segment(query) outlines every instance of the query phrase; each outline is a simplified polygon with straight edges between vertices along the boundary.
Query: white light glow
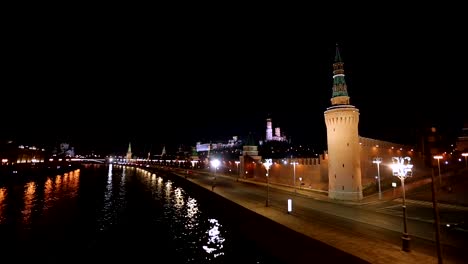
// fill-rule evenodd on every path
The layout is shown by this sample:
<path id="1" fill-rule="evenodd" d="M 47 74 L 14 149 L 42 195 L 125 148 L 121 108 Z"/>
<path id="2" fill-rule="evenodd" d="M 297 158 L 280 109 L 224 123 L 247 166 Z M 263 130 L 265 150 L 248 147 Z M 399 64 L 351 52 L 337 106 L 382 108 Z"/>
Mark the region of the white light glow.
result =
<path id="1" fill-rule="evenodd" d="M 411 164 L 411 158 L 409 157 L 394 157 L 393 156 L 392 161 L 393 162 L 391 166 L 393 171 L 393 175 L 399 177 L 408 177 L 412 176 L 412 172 L 413 164 Z"/>
<path id="2" fill-rule="evenodd" d="M 215 159 L 211 161 L 211 165 L 217 169 L 219 167 L 220 163 L 221 162 L 217 159 Z"/>
<path id="3" fill-rule="evenodd" d="M 221 226 L 216 219 L 209 219 L 208 221 L 213 225 L 211 229 L 208 230 L 208 234 L 209 236 L 208 241 L 208 245 L 203 246 L 203 248 L 207 253 L 212 254 L 213 254 L 214 259 L 215 258 L 221 255 L 225 255 L 223 254 L 225 253 L 219 250 L 222 250 L 224 246 L 223 244 L 225 240 L 224 238 L 220 236 L 221 231 L 220 233 L 219 229 Z"/>

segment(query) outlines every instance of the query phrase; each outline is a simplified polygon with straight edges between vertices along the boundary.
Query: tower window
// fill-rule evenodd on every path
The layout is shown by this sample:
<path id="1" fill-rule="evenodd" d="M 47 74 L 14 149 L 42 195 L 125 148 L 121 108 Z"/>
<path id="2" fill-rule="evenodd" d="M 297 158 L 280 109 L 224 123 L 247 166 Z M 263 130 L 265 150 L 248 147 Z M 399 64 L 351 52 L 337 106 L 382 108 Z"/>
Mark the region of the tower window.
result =
<path id="1" fill-rule="evenodd" d="M 342 164 L 343 169 L 344 168 L 344 164 Z"/>
<path id="2" fill-rule="evenodd" d="M 354 179 L 354 175 L 352 175 L 352 179 Z"/>
<path id="3" fill-rule="evenodd" d="M 347 144 L 348 148 L 349 146 L 349 141 Z"/>
<path id="4" fill-rule="evenodd" d="M 342 190 L 344 190 L 344 186 L 342 186 Z"/>
<path id="5" fill-rule="evenodd" d="M 335 128 L 333 128 L 333 132 L 335 132 Z"/>
<path id="6" fill-rule="evenodd" d="M 336 173 L 334 176 L 336 180 Z"/>

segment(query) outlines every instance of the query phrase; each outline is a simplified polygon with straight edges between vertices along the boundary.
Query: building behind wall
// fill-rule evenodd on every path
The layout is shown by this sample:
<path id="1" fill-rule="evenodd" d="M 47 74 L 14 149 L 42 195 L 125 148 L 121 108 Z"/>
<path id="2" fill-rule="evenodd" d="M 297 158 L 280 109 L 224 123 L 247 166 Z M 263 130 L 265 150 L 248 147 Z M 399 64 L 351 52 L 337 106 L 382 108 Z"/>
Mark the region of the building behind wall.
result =
<path id="1" fill-rule="evenodd" d="M 265 140 L 266 142 L 271 141 L 281 141 L 279 142 L 287 141 L 287 140 L 286 136 L 281 133 L 281 128 L 279 127 L 275 127 L 274 130 L 274 135 L 273 132 L 273 127 L 272 118 L 267 118 L 266 121 L 266 133 Z"/>
<path id="2" fill-rule="evenodd" d="M 410 157 L 411 161 L 414 166 L 414 173 L 413 177 L 421 177 L 430 175 L 430 167 L 426 167 L 421 153 L 414 150 L 412 146 L 405 145 L 359 136 L 359 147 L 360 171 L 363 194 L 370 189 L 375 192 L 377 171 L 377 166 L 372 160 L 377 157 L 381 158 L 382 162 L 379 169 L 382 186 L 388 189 L 392 182 L 399 184 L 399 179 L 393 176 L 391 166 L 393 157 Z M 276 184 L 288 186 L 294 186 L 294 177 L 296 181 L 296 188 L 312 190 L 327 193 L 329 192 L 329 155 L 327 151 L 318 156 L 298 158 L 283 158 L 273 159 L 273 164 L 270 168 L 269 173 L 269 183 Z M 247 178 L 261 182 L 266 182 L 265 170 L 261 162 L 262 157 L 258 155 L 255 146 L 245 146 L 243 156 L 240 157 L 240 177 Z M 237 170 L 235 164 L 230 168 L 233 171 Z"/>

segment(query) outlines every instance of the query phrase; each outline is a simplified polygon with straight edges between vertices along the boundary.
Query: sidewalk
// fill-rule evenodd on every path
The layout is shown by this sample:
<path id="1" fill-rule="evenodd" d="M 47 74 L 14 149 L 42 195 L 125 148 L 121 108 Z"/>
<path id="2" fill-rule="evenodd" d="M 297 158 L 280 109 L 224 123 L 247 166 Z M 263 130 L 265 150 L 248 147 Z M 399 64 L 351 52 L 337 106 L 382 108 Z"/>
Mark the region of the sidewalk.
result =
<path id="1" fill-rule="evenodd" d="M 438 263 L 436 253 L 432 256 L 416 251 L 412 249 L 411 252 L 405 252 L 401 250 L 401 245 L 396 245 L 385 241 L 362 236 L 347 229 L 339 229 L 335 227 L 323 226 L 318 227 L 316 223 L 312 223 L 300 215 L 294 214 L 289 214 L 279 208 L 271 207 L 265 207 L 265 203 L 257 203 L 249 201 L 245 199 L 233 192 L 218 185 L 214 192 L 248 209 L 309 237 L 322 242 L 359 258 L 370 263 L 389 263 L 393 264 L 402 263 Z M 329 199 L 326 194 L 312 190 L 304 189 L 296 189 L 298 194 L 325 201 L 337 203 L 356 204 L 354 205 L 370 203 L 378 200 L 378 196 L 371 197 L 367 197 L 363 200 L 358 202 L 345 202 Z M 274 188 L 281 189 L 285 191 L 294 192 L 292 187 L 270 184 L 270 188 Z M 229 176 L 217 174 L 218 181 L 225 180 L 237 181 L 237 178 Z M 196 179 L 196 176 L 188 179 L 211 191 L 211 186 L 202 183 Z M 267 184 L 246 179 L 238 179 L 241 182 L 262 185 Z M 202 172 L 205 176 L 213 176 L 213 174 Z M 450 262 L 444 259 L 444 263 L 458 263 L 456 262 Z M 181 172 L 179 176 L 185 177 Z"/>

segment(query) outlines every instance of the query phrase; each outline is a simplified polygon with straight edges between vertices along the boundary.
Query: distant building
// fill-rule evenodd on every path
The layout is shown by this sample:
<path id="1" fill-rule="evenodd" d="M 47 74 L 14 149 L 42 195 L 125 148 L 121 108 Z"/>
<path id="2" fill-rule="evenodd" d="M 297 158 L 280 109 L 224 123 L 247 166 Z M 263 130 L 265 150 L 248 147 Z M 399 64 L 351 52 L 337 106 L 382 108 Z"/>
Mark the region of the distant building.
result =
<path id="1" fill-rule="evenodd" d="M 40 163 L 44 163 L 46 156 L 46 152 L 44 148 L 39 148 L 34 146 L 30 146 L 18 144 L 12 141 L 8 141 L 0 144 L 0 157 L 1 165 L 29 164 Z"/>
<path id="2" fill-rule="evenodd" d="M 228 140 L 227 143 L 223 142 L 211 143 L 213 142 L 207 143 L 197 142 L 196 145 L 196 151 L 199 152 L 209 152 L 213 150 L 231 148 L 236 148 L 241 146 L 242 142 L 243 141 L 239 140 L 237 136 L 233 136 L 232 139 Z"/>
<path id="3" fill-rule="evenodd" d="M 274 136 L 273 133 L 273 129 L 272 120 L 271 118 L 267 118 L 266 121 L 266 134 L 265 141 L 285 141 L 287 140 L 286 136 L 281 134 L 281 130 L 280 127 L 277 127 L 276 126 Z"/>
<path id="4" fill-rule="evenodd" d="M 240 162 L 240 173 L 239 177 L 246 178 L 251 178 L 255 176 L 255 174 L 256 164 L 260 162 L 262 157 L 258 155 L 258 147 L 253 138 L 252 134 L 249 134 L 245 144 L 244 143 L 242 154 L 239 158 Z"/>
<path id="5" fill-rule="evenodd" d="M 456 149 L 457 151 L 465 153 L 468 152 L 468 123 L 467 121 L 462 129 L 462 130 L 461 134 L 457 137 L 456 144 Z"/>
<path id="6" fill-rule="evenodd" d="M 132 158 L 131 142 L 129 142 L 128 148 L 127 152 L 126 157 L 127 160 L 131 160 Z"/>

